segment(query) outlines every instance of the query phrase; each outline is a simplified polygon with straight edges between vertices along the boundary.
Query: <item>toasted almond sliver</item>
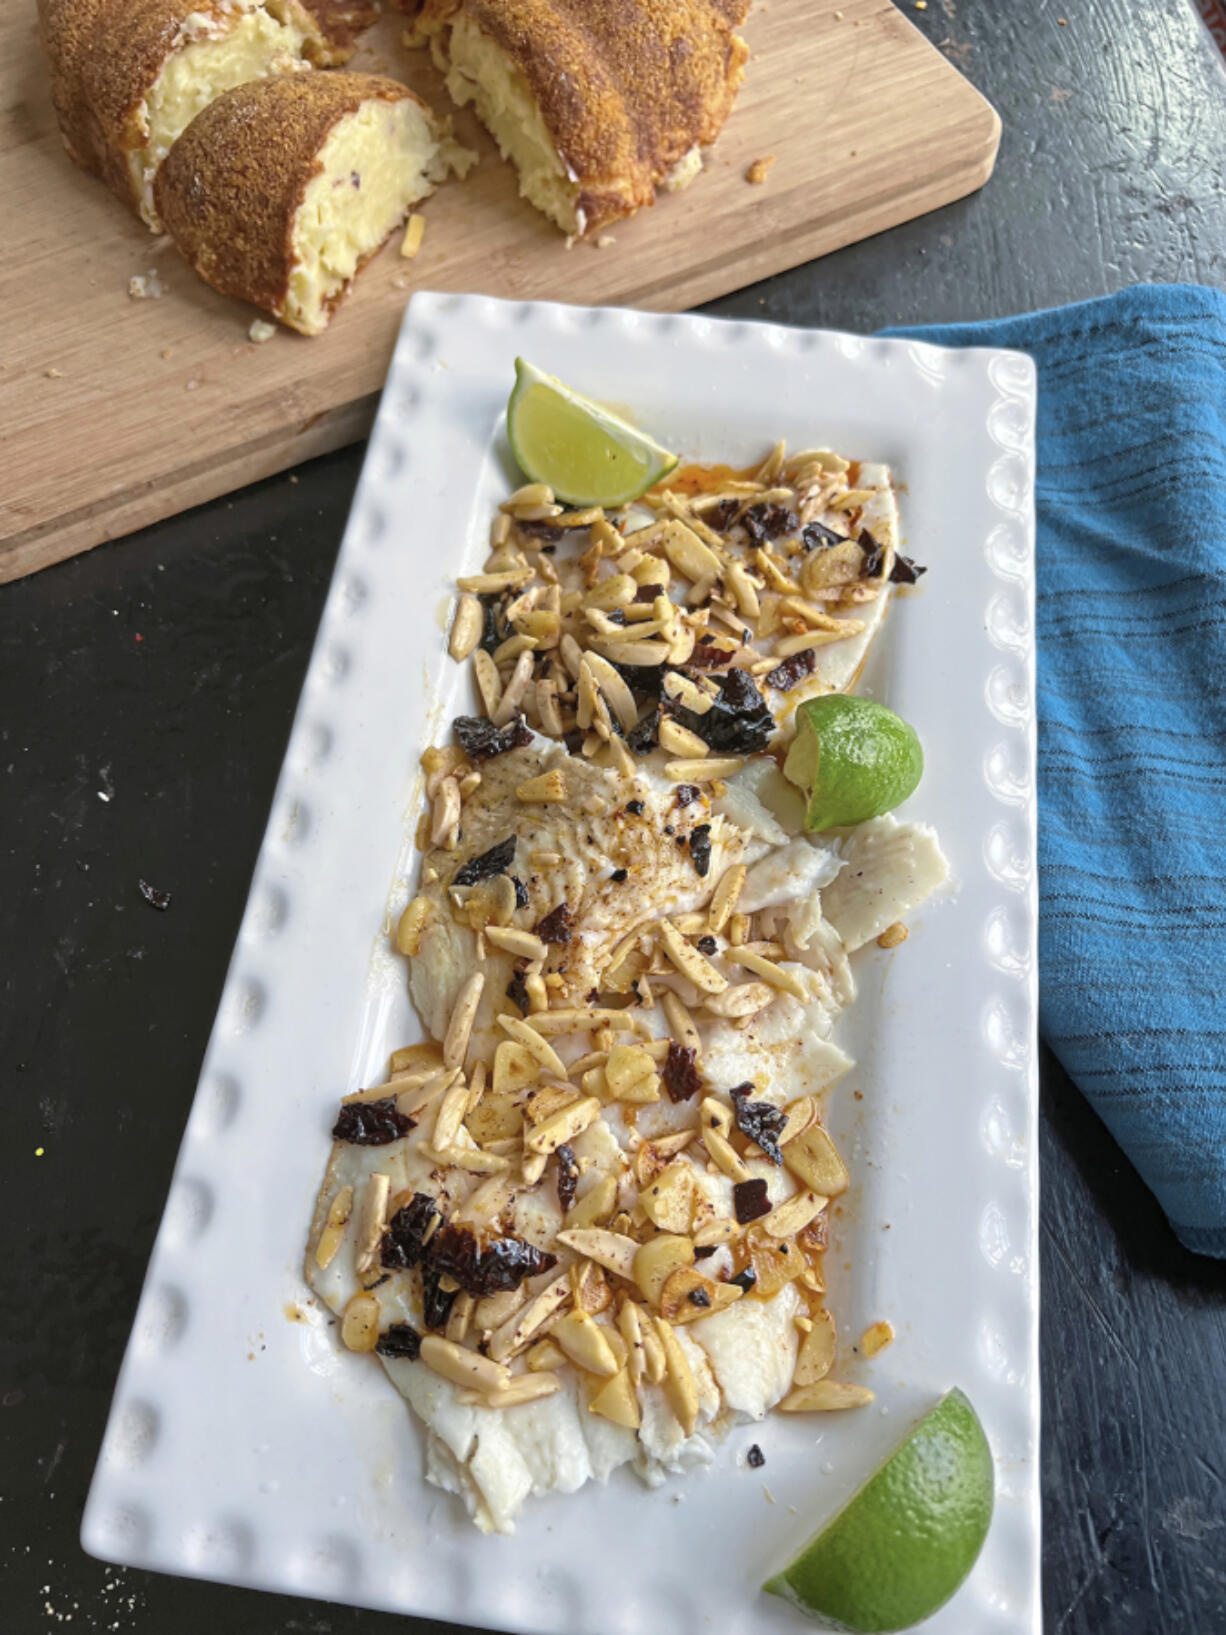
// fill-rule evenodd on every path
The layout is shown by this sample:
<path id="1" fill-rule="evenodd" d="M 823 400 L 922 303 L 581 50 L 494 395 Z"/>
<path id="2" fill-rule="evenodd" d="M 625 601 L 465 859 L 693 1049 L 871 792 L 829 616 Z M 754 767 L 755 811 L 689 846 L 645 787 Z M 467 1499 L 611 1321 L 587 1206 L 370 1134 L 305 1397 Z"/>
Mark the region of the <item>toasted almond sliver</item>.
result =
<path id="1" fill-rule="evenodd" d="M 876 939 L 877 946 L 883 949 L 891 949 L 900 945 L 908 939 L 909 933 L 907 926 L 901 922 L 894 922 L 883 931 Z"/>
<path id="2" fill-rule="evenodd" d="M 595 651 L 585 655 L 585 661 L 623 729 L 628 732 L 637 724 L 638 712 L 633 696 L 625 680 L 608 660 Z"/>
<path id="3" fill-rule="evenodd" d="M 508 1016 L 501 1016 L 498 1023 L 510 1037 L 528 1051 L 544 1070 L 562 1080 L 568 1077 L 567 1067 L 537 1029 L 521 1019 Z"/>
<path id="4" fill-rule="evenodd" d="M 558 1240 L 579 1254 L 585 1256 L 616 1275 L 632 1279 L 635 1258 L 640 1246 L 632 1237 L 600 1228 L 583 1228 L 558 1232 Z"/>
<path id="5" fill-rule="evenodd" d="M 870 1358 L 875 1356 L 892 1343 L 895 1337 L 895 1331 L 888 1321 L 880 1320 L 868 1326 L 861 1335 L 860 1346 L 861 1353 Z"/>
<path id="6" fill-rule="evenodd" d="M 456 582 L 460 591 L 475 595 L 495 593 L 511 588 L 517 588 L 527 583 L 533 576 L 533 569 L 528 567 L 503 572 L 487 573 L 458 577 Z"/>
<path id="7" fill-rule="evenodd" d="M 481 647 L 474 651 L 471 659 L 476 684 L 487 716 L 492 719 L 502 697 L 502 683 L 492 656 Z"/>
<path id="8" fill-rule="evenodd" d="M 666 762 L 664 770 L 671 781 L 697 783 L 729 778 L 742 768 L 744 761 L 742 757 L 722 757 L 712 756 L 705 759 L 679 759 Z"/>
<path id="9" fill-rule="evenodd" d="M 677 1043 L 686 1048 L 697 1050 L 701 1050 L 701 1039 L 693 1018 L 688 1009 L 677 995 L 668 989 L 663 989 L 660 994 L 660 1001 L 670 1032 Z"/>
<path id="10" fill-rule="evenodd" d="M 587 1312 L 576 1310 L 565 1315 L 551 1327 L 550 1336 L 575 1365 L 599 1377 L 609 1377 L 618 1372 L 618 1361 L 604 1330 Z"/>
<path id="11" fill-rule="evenodd" d="M 523 1374 L 513 1377 L 505 1387 L 491 1392 L 461 1391 L 457 1399 L 461 1406 L 480 1407 L 496 1410 L 504 1410 L 548 1397 L 562 1389 L 562 1381 L 558 1374 L 546 1371 Z"/>
<path id="12" fill-rule="evenodd" d="M 505 686 L 498 704 L 491 717 L 496 727 L 508 724 L 520 708 L 526 688 L 533 675 L 533 653 L 525 650 L 516 658 L 514 671 Z"/>
<path id="13" fill-rule="evenodd" d="M 699 1403 L 697 1390 L 688 1359 L 670 1324 L 658 1316 L 653 1321 L 664 1351 L 667 1373 L 664 1381 L 665 1393 L 673 1412 L 686 1436 L 692 1435 L 696 1425 Z"/>
<path id="14" fill-rule="evenodd" d="M 447 1092 L 439 1106 L 430 1143 L 439 1152 L 455 1145 L 461 1124 L 467 1112 L 468 1096 L 468 1087 L 461 1079 Z"/>
<path id="15" fill-rule="evenodd" d="M 354 1270 L 359 1276 L 369 1270 L 375 1262 L 382 1236 L 390 1187 L 390 1176 L 381 1172 L 370 1172 L 363 1194 L 361 1223 L 355 1246 Z"/>
<path id="16" fill-rule="evenodd" d="M 595 650 L 622 663 L 640 667 L 660 666 L 670 659 L 670 644 L 652 639 L 629 639 L 612 643 L 606 642 L 592 643 Z"/>
<path id="17" fill-rule="evenodd" d="M 435 1148 L 441 1161 L 446 1165 L 464 1170 L 469 1173 L 490 1176 L 503 1174 L 511 1169 L 510 1161 L 507 1157 L 489 1152 L 479 1148 L 457 1146 Z"/>
<path id="18" fill-rule="evenodd" d="M 503 1391 L 509 1382 L 508 1372 L 503 1366 L 489 1357 L 451 1342 L 437 1335 L 430 1334 L 422 1337 L 420 1357 L 423 1362 L 436 1373 L 455 1384 L 490 1391 Z"/>
<path id="19" fill-rule="evenodd" d="M 448 1024 L 443 1046 L 443 1061 L 448 1068 L 459 1068 L 463 1066 L 473 1025 L 480 1002 L 485 980 L 483 972 L 473 972 L 467 979 L 461 989 Z"/>
<path id="20" fill-rule="evenodd" d="M 525 1134 L 524 1147 L 531 1153 L 546 1155 L 555 1151 L 557 1147 L 570 1141 L 593 1123 L 600 1116 L 601 1104 L 598 1098 L 590 1097 L 581 1099 L 561 1109 Z"/>
<path id="21" fill-rule="evenodd" d="M 458 661 L 462 661 L 471 655 L 479 643 L 483 626 L 482 607 L 476 596 L 469 593 L 462 593 L 458 601 L 449 641 L 449 656 Z"/>
<path id="22" fill-rule="evenodd" d="M 462 1291 L 453 1303 L 445 1325 L 444 1338 L 456 1344 L 462 1343 L 468 1332 L 473 1313 L 475 1302 L 471 1295 Z"/>
<path id="23" fill-rule="evenodd" d="M 436 845 L 442 844 L 459 823 L 462 803 L 457 781 L 449 776 L 443 779 L 433 799 L 431 810 L 431 840 Z"/>
<path id="24" fill-rule="evenodd" d="M 814 1123 L 798 1138 L 790 1142 L 783 1150 L 784 1164 L 813 1191 L 832 1197 L 838 1196 L 847 1190 L 850 1180 L 846 1167 L 831 1137 L 820 1124 Z"/>
<path id="25" fill-rule="evenodd" d="M 489 1357 L 496 1362 L 506 1361 L 529 1343 L 534 1334 L 571 1299 L 571 1287 L 568 1273 L 563 1272 L 542 1291 L 499 1327 L 490 1338 L 487 1349 Z"/>
<path id="26" fill-rule="evenodd" d="M 584 1011 L 571 1009 L 542 1012 L 527 1019 L 527 1025 L 546 1036 L 578 1031 L 593 1031 L 605 1026 L 615 1029 L 638 1031 L 641 1021 L 630 1012 L 599 1008 Z"/>
<path id="27" fill-rule="evenodd" d="M 352 1295 L 346 1305 L 342 1316 L 341 1335 L 343 1343 L 348 1350 L 356 1352 L 372 1352 L 377 1342 L 380 1309 L 378 1301 L 373 1294 L 362 1291 Z"/>
<path id="28" fill-rule="evenodd" d="M 810 1097 L 800 1097 L 785 1106 L 786 1122 L 777 1135 L 777 1143 L 781 1146 L 793 1140 L 803 1133 L 814 1121 L 817 1115 L 816 1102 Z"/>
<path id="29" fill-rule="evenodd" d="M 874 1400 L 874 1393 L 864 1386 L 822 1378 L 810 1384 L 796 1387 L 777 1405 L 785 1412 L 838 1411 L 867 1405 Z"/>
<path id="30" fill-rule="evenodd" d="M 658 734 L 660 747 L 671 755 L 695 758 L 706 758 L 709 754 L 709 746 L 695 733 L 686 728 L 670 717 L 665 717 L 660 721 Z"/>
<path id="31" fill-rule="evenodd" d="M 802 1230 L 827 1206 L 829 1200 L 823 1196 L 804 1189 L 776 1207 L 757 1224 L 769 1235 L 778 1239 L 787 1238 Z"/>
<path id="32" fill-rule="evenodd" d="M 532 960 L 544 960 L 548 953 L 548 946 L 538 937 L 532 933 L 513 926 L 500 926 L 489 924 L 484 928 L 487 941 L 496 947 L 520 957 Z"/>
<path id="33" fill-rule="evenodd" d="M 734 1220 L 718 1218 L 707 1222 L 693 1233 L 693 1241 L 696 1247 L 713 1247 L 729 1242 L 737 1236 L 739 1228 Z"/>
<path id="34" fill-rule="evenodd" d="M 808 996 L 803 984 L 794 972 L 788 972 L 772 961 L 742 946 L 728 949 L 725 955 L 729 961 L 749 969 L 769 984 L 804 1002 Z"/>
<path id="35" fill-rule="evenodd" d="M 659 936 L 665 952 L 677 970 L 704 992 L 714 994 L 723 992 L 728 986 L 728 980 L 694 947 L 683 938 L 671 920 L 663 916 L 659 922 Z"/>
<path id="36" fill-rule="evenodd" d="M 518 488 L 501 503 L 500 508 L 502 512 L 510 513 L 523 506 L 534 506 L 553 503 L 555 497 L 553 491 L 548 485 L 540 483 L 529 483 Z"/>
<path id="37" fill-rule="evenodd" d="M 780 991 L 763 982 L 750 982 L 729 986 L 722 994 L 709 996 L 704 1007 L 712 1015 L 733 1020 L 757 1014 L 777 998 Z"/>
<path id="38" fill-rule="evenodd" d="M 413 1117 L 450 1089 L 460 1075 L 459 1067 L 453 1069 L 443 1068 L 425 1080 L 422 1084 L 397 1095 L 397 1109 L 406 1116 Z"/>
<path id="39" fill-rule="evenodd" d="M 722 933 L 743 889 L 747 873 L 745 864 L 735 864 L 724 871 L 716 885 L 708 910 L 708 930 L 715 935 Z"/>
<path id="40" fill-rule="evenodd" d="M 781 658 L 791 657 L 802 651 L 813 650 L 845 639 L 860 632 L 865 628 L 862 621 L 851 619 L 836 621 L 842 627 L 838 630 L 813 631 L 776 640 L 773 649 L 775 655 Z"/>
<path id="41" fill-rule="evenodd" d="M 317 1266 L 323 1270 L 330 1264 L 342 1242 L 347 1224 L 351 1216 L 353 1200 L 353 1186 L 347 1185 L 339 1189 L 333 1199 L 316 1247 L 314 1257 Z"/>

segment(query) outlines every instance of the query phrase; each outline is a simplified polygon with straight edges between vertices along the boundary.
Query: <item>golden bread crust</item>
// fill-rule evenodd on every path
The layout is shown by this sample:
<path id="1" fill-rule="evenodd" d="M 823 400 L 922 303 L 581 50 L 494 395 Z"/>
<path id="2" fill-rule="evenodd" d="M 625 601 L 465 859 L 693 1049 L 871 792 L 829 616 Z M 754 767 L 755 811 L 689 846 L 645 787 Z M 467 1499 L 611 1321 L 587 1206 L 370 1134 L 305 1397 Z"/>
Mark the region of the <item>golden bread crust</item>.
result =
<path id="1" fill-rule="evenodd" d="M 380 76 L 342 71 L 274 76 L 239 86 L 223 94 L 197 116 L 162 164 L 155 183 L 155 201 L 160 218 L 193 269 L 218 292 L 249 301 L 280 317 L 283 313 L 293 264 L 291 236 L 295 215 L 309 182 L 320 170 L 319 150 L 338 121 L 372 100 L 422 102 L 402 83 Z"/>
<path id="2" fill-rule="evenodd" d="M 225 21 L 240 15 L 232 0 L 39 0 L 42 34 L 51 69 L 52 99 L 68 153 L 84 168 L 100 176 L 132 208 L 138 203 L 129 167 L 129 154 L 144 144 L 143 111 L 146 98 L 179 40 L 187 18 Z M 309 11 L 294 0 L 272 0 L 271 12 L 293 11 L 304 28 L 317 34 L 309 55 L 323 63 L 336 57 Z M 192 38 L 206 37 L 195 26 Z"/>
<path id="3" fill-rule="evenodd" d="M 748 0 L 425 0 L 421 24 L 437 33 L 461 12 L 504 51 L 526 79 L 560 155 L 579 187 L 586 232 L 654 201 L 656 187 L 693 146 L 712 144 L 731 111 L 743 74 L 748 49 L 734 31 L 748 10 Z"/>

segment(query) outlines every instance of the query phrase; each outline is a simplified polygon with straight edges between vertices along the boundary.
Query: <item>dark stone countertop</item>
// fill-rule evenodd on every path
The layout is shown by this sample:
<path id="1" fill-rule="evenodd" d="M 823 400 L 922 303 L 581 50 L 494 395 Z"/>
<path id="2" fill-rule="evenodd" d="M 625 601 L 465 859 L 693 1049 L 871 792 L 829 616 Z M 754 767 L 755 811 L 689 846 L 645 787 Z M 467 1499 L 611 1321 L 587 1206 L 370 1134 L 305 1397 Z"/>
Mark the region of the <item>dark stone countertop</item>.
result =
<path id="1" fill-rule="evenodd" d="M 4 925 L 3 1198 L 8 1255 L 0 1279 L 0 1564 L 3 1630 L 22 1635 L 53 1629 L 187 1635 L 348 1635 L 394 1627 L 378 1615 L 108 1568 L 83 1556 L 76 1537 L 83 1500 L 361 458 L 354 448 L 7 588 L 0 595 L 3 799 L 0 907 Z M 912 17 L 999 106 L 1006 126 L 997 175 L 982 195 L 715 304 L 718 312 L 870 330 L 892 323 L 991 316 L 1090 296 L 1139 280 L 1226 282 L 1226 74 L 1187 0 L 932 0 Z M 1181 1251 L 1148 1193 L 1054 1062 L 1043 1067 L 1042 1170 L 1044 1602 L 1048 1635 L 1218 1635 L 1226 1626 L 1226 1267 Z M 174 893 L 170 911 L 158 914 L 138 894 L 140 877 Z"/>

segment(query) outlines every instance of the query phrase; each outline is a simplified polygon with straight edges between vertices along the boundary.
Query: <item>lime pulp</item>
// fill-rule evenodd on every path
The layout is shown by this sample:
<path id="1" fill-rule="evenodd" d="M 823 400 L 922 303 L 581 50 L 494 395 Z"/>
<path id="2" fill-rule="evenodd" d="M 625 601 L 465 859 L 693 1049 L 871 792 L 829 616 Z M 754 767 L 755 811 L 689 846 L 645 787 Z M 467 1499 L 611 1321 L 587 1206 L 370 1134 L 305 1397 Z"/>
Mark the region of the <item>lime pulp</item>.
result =
<path id="1" fill-rule="evenodd" d="M 807 803 L 805 828 L 811 832 L 860 823 L 893 810 L 914 791 L 923 773 L 923 752 L 915 730 L 888 708 L 874 701 L 835 692 L 803 702 L 796 711 L 796 736 L 783 766 L 786 777 L 805 792 Z"/>

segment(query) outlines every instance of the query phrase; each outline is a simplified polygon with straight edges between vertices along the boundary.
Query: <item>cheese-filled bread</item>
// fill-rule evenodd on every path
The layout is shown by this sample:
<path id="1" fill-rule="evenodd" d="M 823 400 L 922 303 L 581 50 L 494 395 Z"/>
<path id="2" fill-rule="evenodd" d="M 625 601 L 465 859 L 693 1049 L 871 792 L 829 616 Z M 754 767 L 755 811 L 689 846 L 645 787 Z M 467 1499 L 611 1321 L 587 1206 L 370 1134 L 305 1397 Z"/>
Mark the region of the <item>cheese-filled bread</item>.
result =
<path id="1" fill-rule="evenodd" d="M 462 175 L 475 156 L 453 142 L 423 101 L 399 82 L 381 76 L 343 72 L 269 77 L 234 88 L 215 100 L 192 122 L 159 171 L 154 191 L 157 212 L 183 254 L 203 279 L 219 292 L 252 302 L 304 335 L 320 334 L 361 267 L 403 221 L 411 208 L 452 171 Z"/>

